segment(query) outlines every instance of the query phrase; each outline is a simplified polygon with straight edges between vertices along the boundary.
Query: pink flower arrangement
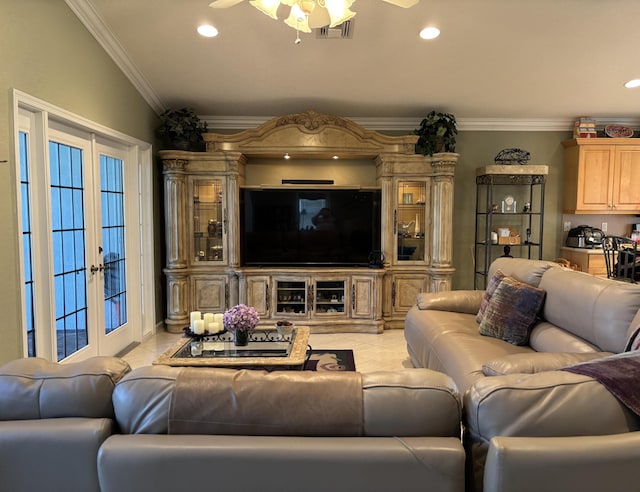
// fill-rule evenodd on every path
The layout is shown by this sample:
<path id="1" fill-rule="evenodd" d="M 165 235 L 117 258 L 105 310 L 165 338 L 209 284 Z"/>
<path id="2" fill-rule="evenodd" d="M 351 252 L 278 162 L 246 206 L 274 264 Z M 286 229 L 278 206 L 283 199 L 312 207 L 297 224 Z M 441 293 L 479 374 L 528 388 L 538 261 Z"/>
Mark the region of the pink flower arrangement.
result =
<path id="1" fill-rule="evenodd" d="M 243 304 L 239 304 L 227 310 L 223 316 L 223 324 L 225 329 L 230 332 L 239 331 L 253 331 L 258 323 L 260 318 L 255 308 L 247 306 Z"/>

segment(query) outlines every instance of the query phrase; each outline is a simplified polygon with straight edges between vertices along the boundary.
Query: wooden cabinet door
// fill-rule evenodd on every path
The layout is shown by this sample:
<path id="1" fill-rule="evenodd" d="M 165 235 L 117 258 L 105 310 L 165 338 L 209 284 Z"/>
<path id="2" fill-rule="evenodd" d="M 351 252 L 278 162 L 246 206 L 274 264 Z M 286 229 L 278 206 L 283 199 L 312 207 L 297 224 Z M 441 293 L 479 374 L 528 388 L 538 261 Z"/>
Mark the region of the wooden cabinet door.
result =
<path id="1" fill-rule="evenodd" d="M 261 319 L 270 317 L 271 297 L 269 293 L 270 280 L 270 276 L 247 276 L 245 280 L 245 288 L 241 290 L 241 295 L 246 294 L 246 299 L 242 299 L 246 305 L 254 307 Z"/>
<path id="2" fill-rule="evenodd" d="M 416 304 L 417 295 L 421 292 L 428 292 L 427 276 L 416 274 L 398 274 L 394 276 L 392 288 L 392 310 L 393 314 L 406 313 L 410 308 Z"/>
<path id="3" fill-rule="evenodd" d="M 375 309 L 375 298 L 374 279 L 370 277 L 360 276 L 353 276 L 351 286 L 351 318 L 362 318 L 369 319 L 374 317 Z"/>
<path id="4" fill-rule="evenodd" d="M 227 308 L 227 290 L 228 280 L 227 276 L 221 275 L 204 275 L 200 276 L 191 276 L 191 292 L 192 300 L 191 305 L 198 311 L 213 313 L 223 313 Z"/>
<path id="5" fill-rule="evenodd" d="M 577 178 L 577 196 L 576 211 L 586 210 L 591 211 L 610 211 L 612 203 L 612 187 L 614 156 L 614 146 L 584 146 L 580 149 L 579 166 L 579 170 Z"/>
<path id="6" fill-rule="evenodd" d="M 616 151 L 614 173 L 615 178 L 613 182 L 613 198 L 612 202 L 614 211 L 628 211 L 637 213 L 640 209 L 640 146 L 627 146 L 625 147 L 619 147 Z"/>

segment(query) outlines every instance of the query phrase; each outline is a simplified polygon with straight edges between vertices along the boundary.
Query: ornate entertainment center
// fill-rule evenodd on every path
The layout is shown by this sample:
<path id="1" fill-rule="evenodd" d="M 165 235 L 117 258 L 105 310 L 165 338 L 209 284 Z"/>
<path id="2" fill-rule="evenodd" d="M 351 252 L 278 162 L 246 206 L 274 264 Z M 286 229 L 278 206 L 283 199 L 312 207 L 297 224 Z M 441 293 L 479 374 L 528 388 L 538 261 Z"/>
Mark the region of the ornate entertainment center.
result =
<path id="1" fill-rule="evenodd" d="M 160 151 L 164 172 L 167 299 L 167 331 L 180 333 L 189 323 L 189 311 L 221 312 L 240 302 L 257 308 L 263 326 L 273 326 L 277 320 L 286 319 L 311 328 L 312 332 L 380 332 L 386 328 L 402 328 L 406 311 L 415 303 L 417 292 L 450 290 L 452 274 L 452 217 L 454 177 L 458 154 L 442 153 L 429 156 L 415 154 L 416 135 L 390 136 L 366 129 L 347 119 L 309 111 L 273 119 L 256 128 L 229 135 L 205 133 L 206 152 Z M 329 231 L 319 222 L 332 210 L 337 210 Z M 273 196 L 273 203 L 263 200 L 265 196 Z"/>

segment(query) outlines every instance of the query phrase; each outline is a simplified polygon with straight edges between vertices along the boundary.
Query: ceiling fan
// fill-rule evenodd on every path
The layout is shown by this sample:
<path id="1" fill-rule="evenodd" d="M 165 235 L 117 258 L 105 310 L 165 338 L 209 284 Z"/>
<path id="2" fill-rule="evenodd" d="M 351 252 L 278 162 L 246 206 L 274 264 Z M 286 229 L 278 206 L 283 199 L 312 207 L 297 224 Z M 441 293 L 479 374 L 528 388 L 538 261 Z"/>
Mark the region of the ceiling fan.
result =
<path id="1" fill-rule="evenodd" d="M 332 27 L 338 26 L 356 15 L 350 8 L 355 0 L 252 0 L 248 2 L 254 7 L 274 19 L 278 19 L 277 14 L 278 8 L 282 5 L 291 7 L 289 15 L 284 21 L 288 26 L 299 31 L 310 33 L 312 28 L 319 28 L 327 26 Z M 215 0 L 208 5 L 213 8 L 230 8 L 244 0 Z M 400 7 L 407 8 L 414 6 L 420 0 L 381 0 Z M 297 45 L 300 41 L 299 36 L 296 40 Z"/>

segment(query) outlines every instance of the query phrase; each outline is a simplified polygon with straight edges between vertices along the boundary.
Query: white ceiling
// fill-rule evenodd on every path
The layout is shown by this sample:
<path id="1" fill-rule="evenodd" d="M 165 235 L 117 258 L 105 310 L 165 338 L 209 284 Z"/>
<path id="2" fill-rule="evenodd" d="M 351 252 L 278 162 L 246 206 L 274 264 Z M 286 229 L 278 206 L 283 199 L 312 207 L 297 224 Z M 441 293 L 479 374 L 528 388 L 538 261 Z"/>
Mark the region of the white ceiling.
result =
<path id="1" fill-rule="evenodd" d="M 265 118 L 312 109 L 345 117 L 405 121 L 413 128 L 432 109 L 454 113 L 461 123 L 495 126 L 521 121 L 542 130 L 568 125 L 576 116 L 589 115 L 603 121 L 636 122 L 640 105 L 640 88 L 631 91 L 622 86 L 627 80 L 640 77 L 640 0 L 423 0 L 408 10 L 377 0 L 356 0 L 352 39 L 319 40 L 314 34 L 301 34 L 302 44 L 294 45 L 295 31 L 257 11 L 246 1 L 225 10 L 208 8 L 208 0 L 65 0 L 157 110 L 190 106 L 200 114 L 220 118 Z M 203 22 L 214 24 L 221 34 L 212 40 L 200 37 L 194 29 Z M 432 42 L 418 38 L 420 28 L 436 24 L 443 34 Z"/>

